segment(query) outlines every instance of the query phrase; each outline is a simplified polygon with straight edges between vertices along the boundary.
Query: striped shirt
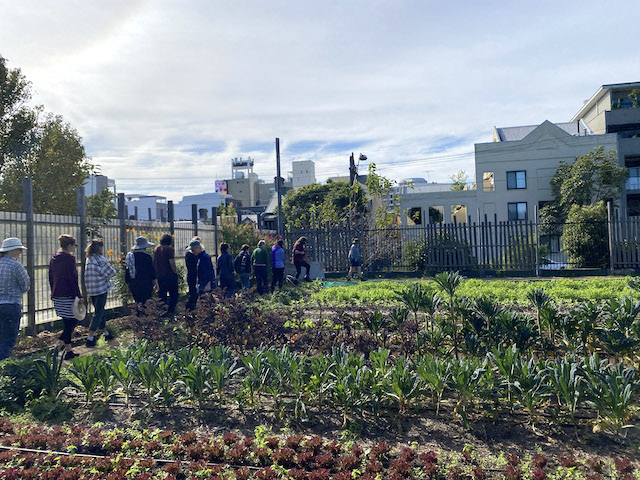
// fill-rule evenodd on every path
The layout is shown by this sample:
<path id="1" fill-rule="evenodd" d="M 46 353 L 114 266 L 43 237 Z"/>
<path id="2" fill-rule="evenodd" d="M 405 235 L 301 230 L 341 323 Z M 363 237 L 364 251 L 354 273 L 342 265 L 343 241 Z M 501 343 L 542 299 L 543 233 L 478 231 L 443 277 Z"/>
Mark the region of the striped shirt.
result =
<path id="1" fill-rule="evenodd" d="M 0 258 L 0 304 L 22 304 L 23 293 L 26 293 L 30 287 L 30 280 L 24 267 L 16 260 L 7 255 Z"/>
<path id="2" fill-rule="evenodd" d="M 84 277 L 87 295 L 92 296 L 97 296 L 108 292 L 111 288 L 110 279 L 117 274 L 115 271 L 106 259 L 101 255 L 91 255 L 86 260 Z"/>

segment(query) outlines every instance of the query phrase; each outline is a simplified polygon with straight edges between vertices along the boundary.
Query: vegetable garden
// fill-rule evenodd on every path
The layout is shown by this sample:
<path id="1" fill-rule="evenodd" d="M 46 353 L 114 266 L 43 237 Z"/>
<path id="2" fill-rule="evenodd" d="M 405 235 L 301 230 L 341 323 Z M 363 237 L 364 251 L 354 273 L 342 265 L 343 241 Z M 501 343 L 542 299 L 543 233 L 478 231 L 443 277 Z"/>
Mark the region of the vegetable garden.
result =
<path id="1" fill-rule="evenodd" d="M 225 300 L 219 291 L 201 300 L 195 311 L 172 320 L 162 317 L 161 305 L 150 301 L 145 316 L 126 318 L 132 341 L 63 363 L 54 351 L 10 361 L 0 365 L 0 405 L 9 419 L 0 420 L 2 478 L 34 478 L 23 472 L 38 469 L 57 473 L 49 478 L 432 478 L 464 479 L 503 478 L 510 480 L 556 478 L 634 478 L 637 415 L 640 380 L 637 365 L 640 346 L 640 302 L 635 300 L 640 284 L 632 278 L 508 283 L 465 280 L 454 271 L 438 274 L 432 282 L 381 282 L 323 289 L 316 285 L 259 298 L 246 294 Z M 527 444 L 505 450 L 500 438 L 489 438 L 503 424 L 526 437 Z M 431 426 L 449 426 L 462 442 L 440 440 L 439 448 L 430 443 L 425 421 Z M 539 445 L 554 445 L 551 454 Z M 372 300 L 371 291 L 385 292 Z"/>

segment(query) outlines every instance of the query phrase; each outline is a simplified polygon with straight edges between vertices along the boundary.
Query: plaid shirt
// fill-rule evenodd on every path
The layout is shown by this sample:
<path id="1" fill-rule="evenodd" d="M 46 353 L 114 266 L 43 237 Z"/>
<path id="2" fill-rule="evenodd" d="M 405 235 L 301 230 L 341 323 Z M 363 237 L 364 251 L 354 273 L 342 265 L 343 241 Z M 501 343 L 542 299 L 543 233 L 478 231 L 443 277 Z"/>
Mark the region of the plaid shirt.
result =
<path id="1" fill-rule="evenodd" d="M 0 304 L 22 304 L 23 293 L 27 292 L 30 287 L 30 280 L 24 267 L 17 261 L 7 255 L 0 258 Z"/>
<path id="2" fill-rule="evenodd" d="M 100 255 L 92 255 L 86 259 L 84 279 L 88 296 L 97 296 L 108 292 L 111 288 L 110 278 L 116 275 L 115 271 L 104 257 Z"/>

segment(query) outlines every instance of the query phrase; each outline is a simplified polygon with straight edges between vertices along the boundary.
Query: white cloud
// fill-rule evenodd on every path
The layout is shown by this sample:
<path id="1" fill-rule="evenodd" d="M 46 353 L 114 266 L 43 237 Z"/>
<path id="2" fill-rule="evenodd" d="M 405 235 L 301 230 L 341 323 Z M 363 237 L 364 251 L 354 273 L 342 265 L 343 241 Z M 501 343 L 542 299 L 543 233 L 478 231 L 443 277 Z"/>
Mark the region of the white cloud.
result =
<path id="1" fill-rule="evenodd" d="M 319 179 L 338 173 L 346 174 L 350 150 L 360 148 L 385 174 L 397 178 L 428 175 L 431 180 L 446 181 L 455 170 L 473 171 L 473 142 L 490 141 L 491 127 L 536 123 L 545 120 L 566 121 L 601 84 L 639 80 L 635 29 L 624 25 L 607 5 L 594 1 L 556 3 L 547 0 L 526 5 L 521 2 L 354 1 L 298 2 L 155 1 L 61 2 L 0 0 L 0 53 L 32 81 L 37 94 L 34 100 L 68 119 L 84 138 L 88 153 L 125 191 L 158 192 L 177 200 L 183 194 L 210 191 L 215 176 L 228 176 L 231 156 L 255 156 L 257 172 L 269 179 L 275 173 L 274 137 L 281 137 L 284 172 L 290 160 L 306 158 L 316 160 Z M 632 10 L 636 2 L 620 1 L 616 11 Z M 306 151 L 295 146 L 312 145 Z"/>

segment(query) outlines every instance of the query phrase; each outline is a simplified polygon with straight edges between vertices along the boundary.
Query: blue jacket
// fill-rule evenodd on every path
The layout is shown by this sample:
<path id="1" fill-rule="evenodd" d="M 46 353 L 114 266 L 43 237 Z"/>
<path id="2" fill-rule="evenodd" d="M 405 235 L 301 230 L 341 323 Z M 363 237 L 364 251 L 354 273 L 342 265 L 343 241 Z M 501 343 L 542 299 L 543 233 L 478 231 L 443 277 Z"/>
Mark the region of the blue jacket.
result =
<path id="1" fill-rule="evenodd" d="M 197 265 L 197 287 L 200 292 L 202 292 L 208 283 L 211 282 L 211 289 L 215 289 L 215 274 L 213 265 L 211 259 L 210 255 L 203 250 L 197 257 L 198 262 Z"/>
<path id="2" fill-rule="evenodd" d="M 219 277 L 232 280 L 235 278 L 234 269 L 234 261 L 232 255 L 227 252 L 220 254 L 217 260 L 217 272 Z"/>
<path id="3" fill-rule="evenodd" d="M 273 245 L 271 251 L 271 258 L 272 268 L 285 268 L 285 257 L 286 255 L 284 249 L 278 245 Z"/>

